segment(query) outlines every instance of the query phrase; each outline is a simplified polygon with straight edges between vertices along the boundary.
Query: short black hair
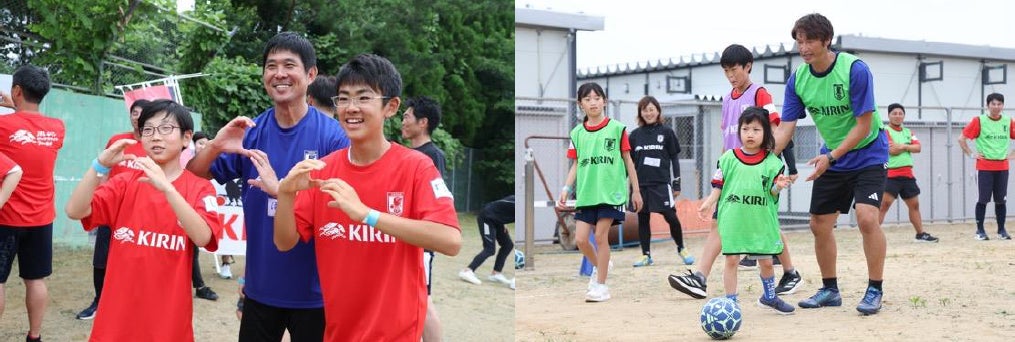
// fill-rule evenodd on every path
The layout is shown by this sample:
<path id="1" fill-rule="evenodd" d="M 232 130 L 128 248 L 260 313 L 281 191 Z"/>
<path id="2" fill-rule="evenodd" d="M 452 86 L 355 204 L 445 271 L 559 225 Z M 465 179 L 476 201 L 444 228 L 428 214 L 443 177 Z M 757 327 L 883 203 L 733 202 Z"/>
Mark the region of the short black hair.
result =
<path id="1" fill-rule="evenodd" d="M 137 100 L 136 100 L 131 104 L 130 111 L 132 111 L 136 108 L 140 107 L 143 110 L 145 106 L 149 105 L 152 102 L 146 99 L 139 99 Z"/>
<path id="2" fill-rule="evenodd" d="M 893 103 L 888 106 L 888 112 L 892 112 L 893 110 L 897 108 L 902 110 L 904 114 L 906 111 L 906 110 L 901 104 L 897 103 Z"/>
<path id="3" fill-rule="evenodd" d="M 390 97 L 381 102 L 386 105 L 391 98 L 400 97 L 402 90 L 402 79 L 400 74 L 392 63 L 384 57 L 373 54 L 359 54 L 343 65 L 336 76 L 337 89 L 344 85 L 351 85 L 362 84 L 382 93 L 379 95 Z"/>
<path id="4" fill-rule="evenodd" d="M 12 86 L 19 86 L 22 90 L 24 99 L 30 103 L 39 104 L 48 93 L 51 87 L 49 75 L 47 71 L 41 68 L 31 65 L 24 65 L 16 69 L 12 77 Z"/>
<path id="5" fill-rule="evenodd" d="M 335 76 L 319 75 L 308 87 L 308 94 L 318 105 L 334 107 L 333 99 L 331 98 L 337 95 L 337 80 Z"/>
<path id="6" fill-rule="evenodd" d="M 266 43 L 263 53 L 262 64 L 263 69 L 265 65 L 269 54 L 273 52 L 282 51 L 289 51 L 299 56 L 303 65 L 305 71 L 310 69 L 316 66 L 316 52 L 311 42 L 304 37 L 294 32 L 286 31 L 277 34 Z"/>
<path id="7" fill-rule="evenodd" d="M 806 39 L 816 39 L 824 41 L 829 41 L 829 46 L 834 35 L 834 29 L 830 21 L 824 16 L 818 13 L 811 13 L 800 18 L 796 21 L 791 32 L 791 38 L 795 41 L 800 34 Z"/>
<path id="8" fill-rule="evenodd" d="M 1004 97 L 1002 94 L 998 93 L 992 93 L 986 96 L 986 103 L 988 104 L 993 101 L 995 100 L 1001 102 L 1002 104 L 1005 102 Z"/>
<path id="9" fill-rule="evenodd" d="M 737 65 L 745 67 L 749 64 L 753 64 L 754 60 L 753 54 L 750 50 L 743 46 L 738 44 L 733 44 L 724 49 L 720 59 L 720 67 L 727 68 L 737 66 Z"/>
<path id="10" fill-rule="evenodd" d="M 180 135 L 183 136 L 188 131 L 193 131 L 194 125 L 189 109 L 171 100 L 165 99 L 153 100 L 150 104 L 144 107 L 138 119 L 138 123 L 137 134 L 140 135 L 145 123 L 156 115 L 166 111 L 167 116 L 171 116 L 175 118 L 180 127 Z"/>
<path id="11" fill-rule="evenodd" d="M 435 100 L 425 96 L 422 96 L 410 99 L 406 101 L 406 108 L 413 108 L 413 114 L 417 119 L 425 118 L 428 120 L 427 129 L 428 135 L 432 135 L 434 131 L 439 125 L 441 118 L 441 108 L 439 103 Z"/>
<path id="12" fill-rule="evenodd" d="M 192 141 L 197 142 L 198 140 L 205 139 L 210 139 L 210 136 L 206 133 L 202 131 L 193 132 Z"/>

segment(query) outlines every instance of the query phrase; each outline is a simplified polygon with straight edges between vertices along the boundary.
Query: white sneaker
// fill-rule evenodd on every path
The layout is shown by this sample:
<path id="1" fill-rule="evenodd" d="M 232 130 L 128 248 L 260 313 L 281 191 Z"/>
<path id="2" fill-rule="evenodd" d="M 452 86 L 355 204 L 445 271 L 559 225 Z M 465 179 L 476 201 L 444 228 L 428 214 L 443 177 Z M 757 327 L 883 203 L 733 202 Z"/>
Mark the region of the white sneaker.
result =
<path id="1" fill-rule="evenodd" d="M 501 283 L 506 285 L 510 285 L 512 281 L 507 278 L 501 273 L 497 273 L 497 274 L 490 275 L 488 278 L 489 281 Z"/>
<path id="2" fill-rule="evenodd" d="M 610 299 L 611 295 L 610 297 L 608 286 L 604 284 L 596 284 L 586 295 L 586 302 L 602 302 Z"/>
<path id="3" fill-rule="evenodd" d="M 472 270 L 471 270 L 467 268 L 462 270 L 458 273 L 459 278 L 467 282 L 478 285 L 482 283 L 481 282 Z"/>
<path id="4" fill-rule="evenodd" d="M 229 264 L 225 264 L 220 267 L 220 272 L 217 274 L 223 279 L 231 279 L 233 275 L 232 275 L 230 266 Z"/>

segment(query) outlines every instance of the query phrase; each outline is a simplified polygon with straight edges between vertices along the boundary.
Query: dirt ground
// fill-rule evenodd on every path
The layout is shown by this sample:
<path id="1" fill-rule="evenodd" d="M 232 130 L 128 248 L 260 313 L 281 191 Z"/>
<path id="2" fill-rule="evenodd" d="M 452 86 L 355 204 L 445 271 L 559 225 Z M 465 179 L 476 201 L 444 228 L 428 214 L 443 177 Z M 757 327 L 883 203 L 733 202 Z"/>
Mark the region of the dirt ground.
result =
<path id="1" fill-rule="evenodd" d="M 888 243 L 884 288 L 885 294 L 882 312 L 872 316 L 861 316 L 855 309 L 866 286 L 867 276 L 859 231 L 854 228 L 837 229 L 839 287 L 843 297 L 843 306 L 815 309 L 797 309 L 794 315 L 784 316 L 757 307 L 754 303 L 762 292 L 757 270 L 738 272 L 740 295 L 744 321 L 734 340 L 858 341 L 1014 341 L 1015 334 L 1015 241 L 999 241 L 992 233 L 990 242 L 973 240 L 973 224 L 929 225 L 926 230 L 942 240 L 937 244 L 915 242 L 910 225 L 885 226 Z M 608 280 L 612 299 L 603 303 L 584 303 L 584 295 L 588 279 L 577 277 L 580 255 L 575 252 L 563 252 L 557 245 L 541 247 L 533 271 L 519 271 L 516 298 L 515 335 L 518 341 L 637 341 L 710 340 L 699 325 L 699 311 L 706 301 L 691 298 L 671 288 L 665 278 L 672 273 L 681 273 L 689 267 L 678 261 L 672 241 L 661 241 L 652 245 L 656 264 L 650 267 L 632 268 L 632 264 L 640 254 L 639 247 L 629 247 L 612 255 L 615 267 Z M 813 238 L 808 230 L 787 233 L 794 262 L 805 282 L 797 293 L 782 298 L 793 305 L 815 293 L 822 283 L 814 255 Z M 721 255 L 708 280 L 709 297 L 723 296 Z M 685 239 L 694 257 L 700 256 L 704 235 Z"/>
<path id="2" fill-rule="evenodd" d="M 514 341 L 512 322 L 514 318 L 514 290 L 485 281 L 493 263 L 493 258 L 488 259 L 477 273 L 485 283 L 477 286 L 459 280 L 456 273 L 468 264 L 482 248 L 474 215 L 459 215 L 463 236 L 463 247 L 457 257 L 438 256 L 435 262 L 433 280 L 433 298 L 444 327 L 446 341 Z M 63 248 L 56 246 L 54 252 L 54 273 L 47 281 L 50 299 L 43 326 L 43 336 L 45 341 L 86 341 L 89 335 L 92 321 L 75 320 L 75 314 L 89 304 L 94 295 L 92 283 L 91 248 Z M 236 281 L 220 279 L 215 273 L 212 255 L 205 253 L 200 257 L 204 281 L 220 295 L 219 300 L 215 302 L 194 298 L 194 328 L 196 341 L 236 341 L 239 323 L 235 315 L 235 304 L 238 298 Z M 29 327 L 24 304 L 24 285 L 17 276 L 17 263 L 6 286 L 6 308 L 0 321 L 0 341 L 22 341 Z M 233 266 L 233 274 L 242 274 L 244 258 L 237 257 L 237 264 Z M 510 279 L 514 273 L 512 258 L 504 270 Z"/>

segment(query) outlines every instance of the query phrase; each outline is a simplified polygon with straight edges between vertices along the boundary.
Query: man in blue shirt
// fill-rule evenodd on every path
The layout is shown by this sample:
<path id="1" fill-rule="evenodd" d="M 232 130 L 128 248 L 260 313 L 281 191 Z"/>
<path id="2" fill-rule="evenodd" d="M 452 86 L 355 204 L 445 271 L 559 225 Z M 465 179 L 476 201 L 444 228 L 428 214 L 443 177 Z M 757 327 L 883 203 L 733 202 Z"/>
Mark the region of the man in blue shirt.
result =
<path id="1" fill-rule="evenodd" d="M 264 50 L 262 80 L 264 88 L 275 105 L 254 118 L 238 117 L 219 130 L 214 140 L 188 164 L 188 170 L 198 175 L 215 179 L 222 183 L 238 178 L 245 179 L 247 184 L 241 191 L 247 236 L 246 275 L 242 292 L 242 315 L 239 337 L 240 341 L 280 341 L 285 330 L 289 331 L 292 341 L 322 341 L 324 328 L 324 310 L 313 244 L 300 242 L 291 251 L 279 252 L 273 242 L 274 220 L 278 179 L 285 176 L 276 172 L 287 172 L 298 162 L 305 159 L 317 159 L 349 145 L 349 141 L 338 122 L 308 105 L 306 99 L 308 85 L 317 77 L 316 56 L 313 46 L 307 39 L 293 32 L 282 32 L 268 41 Z"/>

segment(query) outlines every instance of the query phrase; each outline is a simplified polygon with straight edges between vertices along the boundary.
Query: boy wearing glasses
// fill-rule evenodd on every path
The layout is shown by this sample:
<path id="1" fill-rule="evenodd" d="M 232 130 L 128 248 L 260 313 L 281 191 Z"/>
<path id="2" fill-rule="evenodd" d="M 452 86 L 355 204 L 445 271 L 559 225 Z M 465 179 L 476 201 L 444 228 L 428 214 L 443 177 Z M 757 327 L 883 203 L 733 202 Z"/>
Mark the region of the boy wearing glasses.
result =
<path id="1" fill-rule="evenodd" d="M 108 258 L 109 272 L 105 275 L 107 295 L 100 297 L 101 311 L 96 315 L 90 339 L 114 341 L 194 341 L 192 320 L 193 304 L 189 289 L 192 254 L 199 253 L 196 246 L 204 247 L 210 251 L 215 251 L 223 227 L 218 217 L 215 190 L 208 180 L 198 177 L 184 169 L 179 157 L 193 133 L 193 123 L 188 109 L 170 100 L 157 100 L 145 107 L 138 120 L 140 141 L 129 139 L 119 140 L 98 155 L 72 193 L 65 208 L 68 218 L 81 221 L 87 231 L 99 226 L 114 227 Z M 123 172 L 102 183 L 102 178 L 116 165 L 125 160 L 131 161 L 139 169 Z M 127 146 L 142 145 L 145 157 L 125 153 Z M 143 207 L 155 213 L 139 214 Z"/>
<path id="2" fill-rule="evenodd" d="M 427 249 L 451 256 L 457 255 L 461 246 L 461 236 L 451 193 L 431 160 L 422 154 L 386 140 L 383 131 L 384 121 L 398 113 L 402 84 L 400 74 L 386 58 L 368 54 L 358 56 L 344 65 L 337 75 L 339 94 L 337 102 L 339 121 L 350 137 L 351 146 L 331 154 L 320 160 L 305 160 L 297 164 L 280 183 L 274 240 L 279 250 L 289 250 L 301 242 L 316 242 L 316 252 L 326 310 L 325 341 L 420 341 L 423 332 L 427 303 L 425 272 L 422 266 L 422 250 Z"/>
<path id="3" fill-rule="evenodd" d="M 207 178 L 213 177 L 222 184 L 237 178 L 246 179 L 249 186 L 242 187 L 242 199 L 247 237 L 246 272 L 240 295 L 242 299 L 242 313 L 239 336 L 240 341 L 279 341 L 287 329 L 293 341 L 321 341 L 324 328 L 324 306 L 314 254 L 314 242 L 298 243 L 290 252 L 280 252 L 272 242 L 273 222 L 276 211 L 276 197 L 278 178 L 300 161 L 326 155 L 348 145 L 348 139 L 337 121 L 307 104 L 307 88 L 317 75 L 315 50 L 307 39 L 293 32 L 282 32 L 270 39 L 264 49 L 262 81 L 266 92 L 273 102 L 273 106 L 253 119 L 238 117 L 219 130 L 215 137 L 188 165 L 188 170 Z M 284 172 L 276 177 L 276 169 Z"/>
<path id="4" fill-rule="evenodd" d="M 4 286 L 12 269 L 15 255 L 19 262 L 19 274 L 25 285 L 29 330 L 26 341 L 41 341 L 41 328 L 48 298 L 48 293 L 44 279 L 52 274 L 52 229 L 55 216 L 54 196 L 55 190 L 53 177 L 57 156 L 65 138 L 65 126 L 61 120 L 44 116 L 39 111 L 39 105 L 50 89 L 48 72 L 35 66 L 25 65 L 17 69 L 12 76 L 11 95 L 0 93 L 0 105 L 15 109 L 14 113 L 0 116 L 0 154 L 4 154 L 22 168 L 23 174 L 18 186 L 0 210 L 0 241 L 6 241 L 0 245 L 0 303 L 4 303 Z M 0 317 L 4 309 L 0 304 Z"/>

